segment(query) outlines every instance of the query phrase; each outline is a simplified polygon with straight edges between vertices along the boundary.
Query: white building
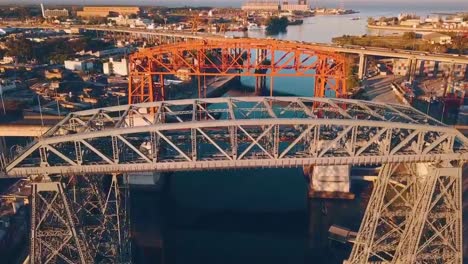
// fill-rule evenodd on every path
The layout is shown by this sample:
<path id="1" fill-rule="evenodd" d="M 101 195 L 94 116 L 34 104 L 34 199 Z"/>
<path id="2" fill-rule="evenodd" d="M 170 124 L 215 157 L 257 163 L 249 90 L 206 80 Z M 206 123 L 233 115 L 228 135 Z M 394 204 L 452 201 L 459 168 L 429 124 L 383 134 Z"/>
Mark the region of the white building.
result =
<path id="1" fill-rule="evenodd" d="M 436 32 L 432 32 L 434 33 L 423 34 L 422 39 L 427 41 L 431 43 L 432 44 L 440 44 L 442 45 L 451 43 L 451 37 L 447 35 Z"/>
<path id="2" fill-rule="evenodd" d="M 53 18 L 64 17 L 68 17 L 69 15 L 69 13 L 67 9 L 45 9 L 43 4 L 41 4 L 41 9 L 43 18 Z"/>
<path id="3" fill-rule="evenodd" d="M 428 16 L 425 20 L 425 22 L 430 23 L 438 23 L 441 19 L 440 15 L 430 15 L 432 16 Z"/>
<path id="4" fill-rule="evenodd" d="M 89 60 L 82 60 L 77 59 L 73 60 L 68 60 L 64 61 L 64 65 L 66 69 L 74 71 L 88 71 L 93 70 L 94 66 L 93 62 Z"/>
<path id="5" fill-rule="evenodd" d="M 419 19 L 406 19 L 408 20 L 401 21 L 400 24 L 401 26 L 405 26 L 414 27 L 419 26 L 421 24 L 421 20 Z"/>
<path id="6" fill-rule="evenodd" d="M 68 17 L 69 15 L 69 11 L 65 9 L 48 9 L 44 10 L 44 17 L 47 18 L 53 18 L 64 17 Z"/>
<path id="7" fill-rule="evenodd" d="M 135 18 L 135 19 L 130 18 L 121 15 L 117 17 L 112 17 L 108 18 L 108 21 L 112 21 L 113 22 L 118 26 L 141 27 L 146 27 L 152 24 L 154 22 L 150 19 Z"/>
<path id="8" fill-rule="evenodd" d="M 128 62 L 125 58 L 119 61 L 115 60 L 112 58 L 110 58 L 109 62 L 104 63 L 103 66 L 103 70 L 104 74 L 110 75 L 114 75 L 127 76 L 129 72 L 128 67 Z"/>

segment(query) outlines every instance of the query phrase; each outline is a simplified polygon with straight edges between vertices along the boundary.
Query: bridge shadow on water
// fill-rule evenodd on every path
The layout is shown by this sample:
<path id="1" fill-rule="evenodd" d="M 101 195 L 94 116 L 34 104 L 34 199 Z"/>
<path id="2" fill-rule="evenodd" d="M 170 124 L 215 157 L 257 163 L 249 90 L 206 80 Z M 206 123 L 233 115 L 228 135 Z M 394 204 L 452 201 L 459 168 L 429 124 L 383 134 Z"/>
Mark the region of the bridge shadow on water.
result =
<path id="1" fill-rule="evenodd" d="M 159 191 L 141 190 L 133 190 L 131 194 L 131 212 L 133 240 L 133 255 L 136 263 L 268 263 L 341 263 L 349 254 L 351 246 L 328 241 L 328 228 L 334 223 L 357 231 L 366 204 L 370 191 L 370 184 L 353 184 L 352 188 L 358 197 L 354 200 L 307 200 L 307 184 L 301 169 L 253 169 L 251 170 L 188 172 L 182 172 L 166 175 L 163 189 Z"/>

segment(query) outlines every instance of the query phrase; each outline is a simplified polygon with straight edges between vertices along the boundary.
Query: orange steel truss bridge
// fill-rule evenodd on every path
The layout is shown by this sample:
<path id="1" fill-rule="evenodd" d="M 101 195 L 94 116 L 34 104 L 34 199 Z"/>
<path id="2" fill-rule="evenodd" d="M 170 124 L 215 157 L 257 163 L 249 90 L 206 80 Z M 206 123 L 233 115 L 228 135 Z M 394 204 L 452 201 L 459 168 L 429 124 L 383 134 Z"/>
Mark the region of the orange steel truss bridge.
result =
<path id="1" fill-rule="evenodd" d="M 166 171 L 282 167 L 320 166 L 335 165 L 380 166 L 379 174 L 373 185 L 373 190 L 350 256 L 346 263 L 462 263 L 462 168 L 468 156 L 468 140 L 458 131 L 410 107 L 398 105 L 334 98 L 266 97 L 240 97 L 175 100 L 126 105 L 71 113 L 42 137 L 29 146 L 3 169 L 4 177 L 26 177 L 33 178 L 30 263 L 92 263 L 98 259 L 113 263 L 126 263 L 130 260 L 128 225 L 124 190 L 120 188 L 127 173 L 146 171 L 162 172 Z"/>
<path id="2" fill-rule="evenodd" d="M 167 99 L 164 81 L 167 76 L 176 75 L 181 73 L 198 78 L 198 98 L 207 98 L 206 89 L 201 85 L 202 79 L 208 76 L 250 76 L 256 78 L 256 92 L 266 87 L 266 78 L 270 77 L 270 96 L 273 95 L 275 77 L 309 77 L 314 80 L 311 84 L 315 97 L 324 97 L 327 90 L 333 91 L 338 98 L 347 96 L 346 79 L 346 59 L 343 54 L 333 51 L 333 48 L 309 44 L 297 43 L 266 39 L 209 39 L 169 44 L 140 50 L 130 56 L 129 93 L 129 103 L 153 102 Z"/>

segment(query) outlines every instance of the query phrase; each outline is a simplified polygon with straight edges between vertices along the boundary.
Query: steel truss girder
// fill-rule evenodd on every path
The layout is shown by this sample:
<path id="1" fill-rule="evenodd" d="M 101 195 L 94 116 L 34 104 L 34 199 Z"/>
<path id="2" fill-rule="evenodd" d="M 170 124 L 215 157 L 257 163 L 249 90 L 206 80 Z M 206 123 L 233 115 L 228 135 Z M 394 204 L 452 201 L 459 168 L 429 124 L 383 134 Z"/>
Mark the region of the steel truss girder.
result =
<path id="1" fill-rule="evenodd" d="M 376 164 L 402 162 L 424 162 L 465 160 L 468 154 L 468 140 L 454 128 L 448 127 L 409 107 L 341 99 L 283 97 L 267 97 L 263 98 L 218 98 L 169 101 L 114 107 L 72 113 L 7 166 L 6 171 L 11 176 L 51 173 L 104 173 L 160 170 L 158 171 L 254 167 L 290 167 L 311 164 L 321 165 L 342 164 Z"/>
<path id="2" fill-rule="evenodd" d="M 381 170 L 380 174 L 375 183 L 372 194 L 350 257 L 345 263 L 364 263 L 377 262 L 400 263 L 462 263 L 462 226 L 461 203 L 462 191 L 461 187 L 462 177 L 460 167 L 442 167 L 436 163 L 427 163 L 421 164 L 408 163 L 404 164 L 385 164 Z"/>
<path id="3" fill-rule="evenodd" d="M 280 77 L 289 76 L 316 77 L 315 96 L 323 97 L 327 89 L 334 90 L 339 98 L 347 96 L 346 79 L 346 59 L 344 55 L 330 50 L 311 45 L 260 39 L 218 40 L 210 39 L 206 40 L 171 44 L 141 50 L 131 55 L 129 59 L 130 64 L 129 87 L 129 103 L 145 102 L 157 100 L 164 100 L 164 94 L 158 97 L 159 91 L 164 85 L 163 78 L 167 75 L 177 75 L 180 69 L 190 76 L 229 76 Z M 155 82 L 154 77 L 159 79 Z"/>

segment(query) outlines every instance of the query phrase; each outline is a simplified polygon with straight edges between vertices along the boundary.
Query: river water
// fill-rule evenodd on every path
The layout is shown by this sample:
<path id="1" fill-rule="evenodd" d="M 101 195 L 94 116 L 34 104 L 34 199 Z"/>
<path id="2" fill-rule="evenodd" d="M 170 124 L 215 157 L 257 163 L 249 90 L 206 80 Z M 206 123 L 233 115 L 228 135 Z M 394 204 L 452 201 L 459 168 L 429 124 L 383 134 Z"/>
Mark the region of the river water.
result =
<path id="1" fill-rule="evenodd" d="M 338 224 L 357 231 L 360 219 L 365 208 L 361 198 L 368 195 L 370 186 L 363 184 L 353 184 L 352 188 L 359 198 L 353 201 L 308 201 L 306 182 L 301 169 L 260 169 L 228 171 L 179 172 L 168 175 L 164 191 L 160 192 L 136 191 L 132 192 L 132 222 L 134 230 L 134 255 L 137 263 L 256 263 L 341 263 L 351 248 L 347 245 L 335 244 L 327 241 L 326 232 L 331 224 Z M 287 33 L 271 37 L 282 39 L 315 42 L 330 42 L 333 37 L 344 35 L 381 34 L 381 32 L 369 32 L 365 26 L 367 17 L 394 16 L 401 12 L 414 13 L 426 15 L 433 11 L 443 12 L 456 10 L 461 11 L 458 7 L 441 7 L 431 10 L 429 6 L 401 8 L 380 6 L 362 7 L 347 7 L 359 10 L 362 13 L 342 16 L 319 16 L 304 19 L 304 25 L 289 26 Z M 303 96 L 311 96 L 313 92 L 313 80 L 306 78 L 282 78 L 275 81 L 275 91 Z M 233 89 L 224 96 L 252 96 L 251 90 L 245 88 Z M 245 33 L 250 37 L 262 38 L 266 37 L 262 31 Z M 253 79 L 242 79 L 243 86 L 253 86 Z M 164 241 L 162 246 L 158 244 L 161 237 Z M 360 20 L 350 20 L 354 17 L 360 17 Z"/>

